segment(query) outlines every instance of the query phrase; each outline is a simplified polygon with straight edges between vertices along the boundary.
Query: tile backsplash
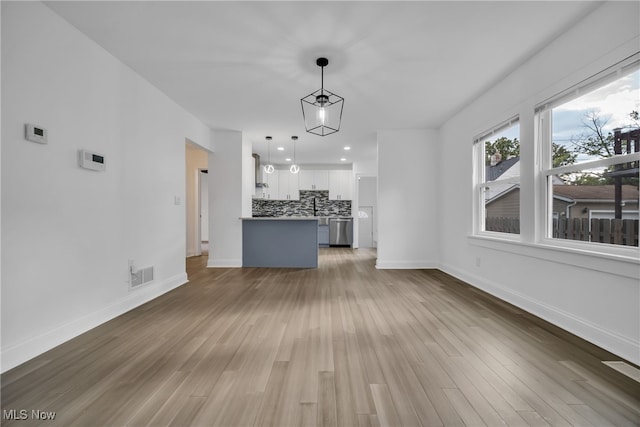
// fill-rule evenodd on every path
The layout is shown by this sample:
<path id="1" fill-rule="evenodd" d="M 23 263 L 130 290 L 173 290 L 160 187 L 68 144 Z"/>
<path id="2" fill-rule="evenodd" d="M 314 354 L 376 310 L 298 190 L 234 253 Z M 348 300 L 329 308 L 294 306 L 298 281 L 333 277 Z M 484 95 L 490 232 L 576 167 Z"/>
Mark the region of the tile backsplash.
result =
<path id="1" fill-rule="evenodd" d="M 283 216 L 313 216 L 336 217 L 351 217 L 351 200 L 329 200 L 329 191 L 324 190 L 320 191 L 304 190 L 300 190 L 300 200 L 278 200 L 262 199 L 256 198 L 252 200 L 252 213 L 253 217 L 260 216 L 276 217 Z"/>

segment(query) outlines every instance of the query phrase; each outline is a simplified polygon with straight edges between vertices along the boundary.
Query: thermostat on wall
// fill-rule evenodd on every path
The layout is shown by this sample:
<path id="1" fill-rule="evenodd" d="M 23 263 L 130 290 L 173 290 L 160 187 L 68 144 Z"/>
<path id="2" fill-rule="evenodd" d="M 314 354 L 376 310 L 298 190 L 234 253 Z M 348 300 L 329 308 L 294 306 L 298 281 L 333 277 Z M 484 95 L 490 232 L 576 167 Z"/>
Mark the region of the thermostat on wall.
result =
<path id="1" fill-rule="evenodd" d="M 105 159 L 104 155 L 86 150 L 79 150 L 79 166 L 86 169 L 98 171 L 105 171 Z"/>
<path id="2" fill-rule="evenodd" d="M 25 138 L 30 141 L 43 144 L 47 144 L 47 130 L 41 127 L 30 124 L 25 124 Z"/>

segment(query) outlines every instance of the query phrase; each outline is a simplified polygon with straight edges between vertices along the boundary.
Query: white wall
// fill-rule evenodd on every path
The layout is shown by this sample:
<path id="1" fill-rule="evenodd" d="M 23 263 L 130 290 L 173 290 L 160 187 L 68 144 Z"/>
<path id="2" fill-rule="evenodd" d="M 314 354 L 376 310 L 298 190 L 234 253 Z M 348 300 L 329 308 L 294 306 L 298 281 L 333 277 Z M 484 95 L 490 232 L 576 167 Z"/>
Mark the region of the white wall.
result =
<path id="1" fill-rule="evenodd" d="M 209 155 L 209 231 L 210 229 L 208 267 L 242 267 L 242 222 L 239 218 L 243 216 L 251 216 L 251 195 L 253 190 L 251 144 L 243 138 L 241 132 L 233 131 L 215 130 L 213 134 L 213 143 L 215 147 L 215 152 Z"/>
<path id="2" fill-rule="evenodd" d="M 451 166 L 441 169 L 440 181 L 444 183 L 438 197 L 442 269 L 582 337 L 636 363 L 640 363 L 640 283 L 638 263 L 548 249 L 535 244 L 536 207 L 540 202 L 535 199 L 536 186 L 533 109 L 536 104 L 634 53 L 640 45 L 638 34 L 639 2 L 608 2 L 548 46 L 493 88 L 452 118 L 440 129 L 439 138 L 441 146 L 439 164 Z M 489 241 L 470 237 L 472 222 L 472 140 L 474 135 L 516 114 L 520 114 L 522 157 L 521 179 L 522 183 L 522 244 Z"/>
<path id="3" fill-rule="evenodd" d="M 355 175 L 368 176 L 377 176 L 378 168 L 377 161 L 357 161 L 359 162 L 354 162 L 352 168 Z"/>
<path id="4" fill-rule="evenodd" d="M 208 148 L 209 129 L 42 4 L 33 2 L 2 2 L 2 168 L 2 372 L 34 356 L 185 282 L 185 212 L 183 204 L 174 205 L 174 197 L 185 199 L 185 137 Z M 128 259 L 133 259 L 139 267 L 155 265 L 156 280 L 151 284 L 130 292 L 128 284 Z M 77 164 L 77 150 L 81 148 L 91 149 L 106 155 L 106 172 L 96 172 L 80 169 Z M 24 140 L 24 123 L 34 123 L 49 129 L 49 142 L 46 146 Z"/>
<path id="5" fill-rule="evenodd" d="M 438 265 L 439 256 L 437 214 L 437 202 L 438 186 L 442 183 L 438 174 L 438 153 L 437 132 L 433 130 L 387 130 L 378 132 L 378 235 L 377 268 L 432 268 Z"/>
<path id="6" fill-rule="evenodd" d="M 252 199 L 255 192 L 255 160 L 252 155 L 252 142 L 243 135 L 242 137 L 241 152 L 241 168 L 240 172 L 242 185 L 241 190 L 241 215 L 244 217 L 252 217 Z"/>

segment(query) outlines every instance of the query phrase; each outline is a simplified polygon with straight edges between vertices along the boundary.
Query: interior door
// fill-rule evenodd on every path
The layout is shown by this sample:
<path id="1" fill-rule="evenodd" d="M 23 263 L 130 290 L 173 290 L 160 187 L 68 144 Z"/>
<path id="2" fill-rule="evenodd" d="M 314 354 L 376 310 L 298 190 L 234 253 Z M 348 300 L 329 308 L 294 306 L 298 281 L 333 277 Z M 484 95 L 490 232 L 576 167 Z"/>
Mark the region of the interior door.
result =
<path id="1" fill-rule="evenodd" d="M 358 248 L 368 248 L 373 247 L 373 206 L 360 206 L 358 210 Z"/>

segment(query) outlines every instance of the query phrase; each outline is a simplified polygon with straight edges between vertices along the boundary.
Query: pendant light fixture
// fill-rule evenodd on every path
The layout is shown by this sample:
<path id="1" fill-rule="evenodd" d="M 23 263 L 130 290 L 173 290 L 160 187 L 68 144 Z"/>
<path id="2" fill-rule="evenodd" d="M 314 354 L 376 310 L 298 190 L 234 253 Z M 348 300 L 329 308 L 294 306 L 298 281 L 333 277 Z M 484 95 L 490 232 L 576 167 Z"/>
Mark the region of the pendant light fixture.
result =
<path id="1" fill-rule="evenodd" d="M 339 131 L 340 127 L 344 102 L 343 98 L 325 89 L 323 84 L 324 68 L 329 62 L 327 58 L 321 57 L 316 60 L 316 64 L 321 68 L 321 88 L 301 99 L 302 110 L 305 123 L 306 131 L 321 136 L 325 136 Z"/>
<path id="2" fill-rule="evenodd" d="M 293 163 L 290 167 L 290 171 L 292 174 L 296 174 L 300 171 L 300 167 L 296 163 L 296 156 L 295 143 L 298 138 L 297 136 L 292 136 L 291 138 L 293 142 Z"/>
<path id="3" fill-rule="evenodd" d="M 266 165 L 264 167 L 264 172 L 268 174 L 272 174 L 273 173 L 275 169 L 270 160 L 270 143 L 272 139 L 272 137 L 270 136 L 266 136 L 267 143 L 268 147 L 268 161 Z"/>

